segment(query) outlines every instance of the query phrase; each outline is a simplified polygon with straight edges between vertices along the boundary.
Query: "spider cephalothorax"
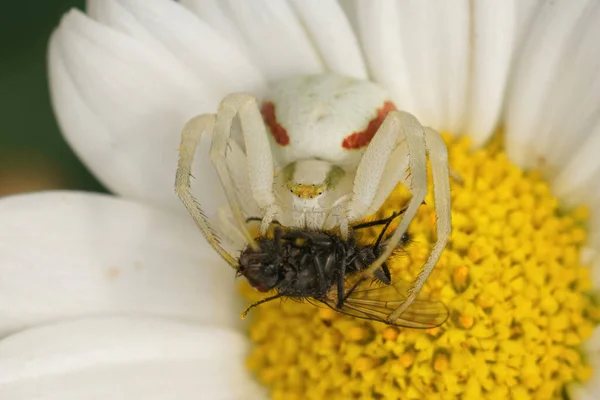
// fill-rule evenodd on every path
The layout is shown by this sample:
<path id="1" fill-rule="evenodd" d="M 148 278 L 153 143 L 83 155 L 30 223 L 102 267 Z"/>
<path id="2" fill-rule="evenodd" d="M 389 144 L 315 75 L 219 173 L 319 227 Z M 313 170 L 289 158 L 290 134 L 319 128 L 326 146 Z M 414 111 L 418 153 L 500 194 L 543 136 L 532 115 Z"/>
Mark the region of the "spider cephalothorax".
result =
<path id="1" fill-rule="evenodd" d="M 416 297 L 440 256 L 450 234 L 450 197 L 446 146 L 438 133 L 421 125 L 413 115 L 396 109 L 385 90 L 374 83 L 331 74 L 289 78 L 273 85 L 264 99 L 259 100 L 247 94 L 231 94 L 223 100 L 216 115 L 208 114 L 193 118 L 183 129 L 176 183 L 176 191 L 209 241 L 230 264 L 237 266 L 238 262 L 223 250 L 190 192 L 190 177 L 191 167 L 202 132 L 212 133 L 211 159 L 221 180 L 238 229 L 255 250 L 258 245 L 245 226 L 245 217 L 259 212 L 262 218 L 260 232 L 263 236 L 275 218 L 285 226 L 316 230 L 339 228 L 340 235 L 345 241 L 349 236 L 349 226 L 376 212 L 395 186 L 401 182 L 411 190 L 412 196 L 397 230 L 389 239 L 389 244 L 362 273 L 370 277 L 380 269 L 402 238 L 427 193 L 427 153 L 430 159 L 437 219 L 437 240 L 427 261 L 412 286 L 407 299 L 395 312 L 393 318 L 402 314 Z M 241 133 L 243 144 L 233 137 Z"/>

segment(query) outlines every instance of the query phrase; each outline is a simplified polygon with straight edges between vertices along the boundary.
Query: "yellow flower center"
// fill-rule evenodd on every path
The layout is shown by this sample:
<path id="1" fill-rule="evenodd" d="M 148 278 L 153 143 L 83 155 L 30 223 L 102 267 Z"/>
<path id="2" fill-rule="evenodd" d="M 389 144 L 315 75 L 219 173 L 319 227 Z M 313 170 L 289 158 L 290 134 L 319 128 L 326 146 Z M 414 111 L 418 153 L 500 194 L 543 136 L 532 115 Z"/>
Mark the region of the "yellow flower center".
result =
<path id="1" fill-rule="evenodd" d="M 498 146 L 472 152 L 467 138 L 449 142 L 450 165 L 461 179 L 451 182 L 453 230 L 449 244 L 424 290 L 431 298 L 443 300 L 450 309 L 451 317 L 442 327 L 426 330 L 406 329 L 344 316 L 332 310 L 294 301 L 275 301 L 264 304 L 252 311 L 249 333 L 254 345 L 246 365 L 269 389 L 274 400 L 314 399 L 544 399 L 559 398 L 567 383 L 587 380 L 592 372 L 578 346 L 591 335 L 600 312 L 585 293 L 590 287 L 589 270 L 579 263 L 579 253 L 586 239 L 585 223 L 587 216 L 585 207 L 563 213 L 544 181 L 535 173 L 526 173 L 510 163 Z M 424 263 L 434 240 L 433 198 L 429 197 L 410 226 L 411 244 L 389 263 L 393 279 L 412 279 Z M 405 204 L 409 194 L 405 189 L 397 188 L 377 215 L 388 216 Z M 245 288 L 246 297 L 254 301 L 260 296 Z M 374 227 L 367 238 L 371 242 L 378 232 Z"/>

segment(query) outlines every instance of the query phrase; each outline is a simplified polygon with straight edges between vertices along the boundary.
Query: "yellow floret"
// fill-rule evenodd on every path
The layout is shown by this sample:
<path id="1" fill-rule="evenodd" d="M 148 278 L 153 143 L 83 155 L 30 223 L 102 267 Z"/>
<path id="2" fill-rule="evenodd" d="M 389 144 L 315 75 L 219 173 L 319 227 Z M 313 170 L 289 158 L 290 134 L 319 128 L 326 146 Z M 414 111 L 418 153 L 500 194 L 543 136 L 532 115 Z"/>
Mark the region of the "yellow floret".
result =
<path id="1" fill-rule="evenodd" d="M 579 254 L 586 240 L 587 207 L 579 207 L 570 212 L 563 211 L 539 174 L 524 172 L 510 163 L 497 144 L 472 152 L 467 138 L 449 142 L 450 164 L 461 180 L 451 182 L 453 231 L 447 247 L 424 289 L 430 297 L 446 302 L 452 316 L 442 327 L 426 330 L 398 328 L 345 316 L 328 309 L 291 301 L 266 303 L 253 311 L 249 330 L 254 346 L 246 365 L 269 388 L 273 399 L 503 399 L 559 399 L 566 383 L 588 380 L 593 372 L 578 346 L 591 335 L 600 311 L 586 293 L 591 286 L 588 268 L 580 264 Z M 426 260 L 434 240 L 434 203 L 431 191 L 409 228 L 413 242 L 389 262 L 393 279 L 412 280 Z M 397 188 L 377 215 L 382 218 L 403 207 L 410 195 L 405 188 Z M 379 231 L 372 229 L 364 240 L 372 241 Z M 254 301 L 260 297 L 246 288 L 247 297 Z"/>

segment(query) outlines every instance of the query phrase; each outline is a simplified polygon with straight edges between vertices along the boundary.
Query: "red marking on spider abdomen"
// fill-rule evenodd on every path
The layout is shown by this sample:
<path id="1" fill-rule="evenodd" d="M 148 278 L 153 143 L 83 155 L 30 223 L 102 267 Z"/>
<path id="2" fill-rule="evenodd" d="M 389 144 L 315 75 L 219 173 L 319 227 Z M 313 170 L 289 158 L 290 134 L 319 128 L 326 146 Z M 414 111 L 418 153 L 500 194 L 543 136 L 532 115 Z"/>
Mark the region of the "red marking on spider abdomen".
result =
<path id="1" fill-rule="evenodd" d="M 261 113 L 263 117 L 265 123 L 269 128 L 271 133 L 275 140 L 279 145 L 284 146 L 288 145 L 290 140 L 286 130 L 278 123 L 275 114 L 275 105 L 271 102 L 264 102 L 261 108 Z"/>
<path id="2" fill-rule="evenodd" d="M 381 108 L 377 109 L 377 115 L 371 120 L 370 120 L 365 130 L 353 133 L 345 138 L 342 143 L 342 147 L 346 149 L 359 149 L 368 145 L 372 139 L 387 115 L 391 111 L 396 110 L 395 105 L 390 101 L 386 101 Z"/>

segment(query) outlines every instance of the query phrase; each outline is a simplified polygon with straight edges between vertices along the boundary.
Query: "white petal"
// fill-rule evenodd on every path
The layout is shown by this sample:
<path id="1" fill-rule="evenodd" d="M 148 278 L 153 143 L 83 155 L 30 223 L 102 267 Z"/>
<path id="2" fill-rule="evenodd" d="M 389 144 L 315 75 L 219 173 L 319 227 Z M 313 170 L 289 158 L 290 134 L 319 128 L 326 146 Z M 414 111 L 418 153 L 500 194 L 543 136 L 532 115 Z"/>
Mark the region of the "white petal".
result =
<path id="1" fill-rule="evenodd" d="M 548 95 L 541 107 L 543 115 L 536 130 L 535 146 L 538 153 L 542 155 L 546 168 L 552 177 L 554 167 L 561 171 L 565 165 L 572 167 L 579 165 L 584 174 L 590 174 L 594 168 L 597 169 L 597 150 L 600 149 L 598 139 L 593 138 L 600 128 L 600 66 L 600 48 L 597 43 L 600 32 L 600 4 L 596 2 L 587 8 L 571 34 L 571 46 L 566 48 L 560 68 L 548 91 Z"/>
<path id="2" fill-rule="evenodd" d="M 406 1 L 398 2 L 376 1 L 359 1 L 357 13 L 361 37 L 370 70 L 374 79 L 390 90 L 399 108 L 411 112 L 423 123 L 439 130 L 458 132 L 463 125 L 468 84 L 469 56 L 469 2 L 462 1 L 445 4 L 433 1 Z"/>
<path id="3" fill-rule="evenodd" d="M 597 250 L 590 250 L 592 259 L 590 265 L 590 276 L 592 283 L 593 288 L 600 288 L 600 255 Z M 596 236 L 596 243 L 600 237 Z M 595 247 L 598 248 L 600 247 Z"/>
<path id="4" fill-rule="evenodd" d="M 260 72 L 235 45 L 222 38 L 209 26 L 176 2 L 159 0 L 94 0 L 101 3 L 107 17 L 99 20 L 152 45 L 157 45 L 163 51 L 169 53 L 195 72 L 204 83 L 212 87 L 221 98 L 232 92 L 247 92 L 259 95 L 265 87 L 265 83 Z"/>
<path id="5" fill-rule="evenodd" d="M 586 354 L 593 369 L 593 374 L 589 381 L 582 384 L 580 383 L 570 385 L 567 389 L 568 389 L 569 398 L 575 400 L 596 400 L 600 398 L 600 353 Z"/>
<path id="6" fill-rule="evenodd" d="M 240 324 L 239 312 L 243 309 L 236 292 L 234 271 L 219 259 L 190 220 L 141 204 L 107 196 L 72 192 L 49 192 L 3 198 L 0 204 L 0 336 L 27 327 L 51 321 L 90 315 L 154 315 L 193 320 L 221 326 L 233 327 Z"/>
<path id="7" fill-rule="evenodd" d="M 596 260 L 596 264 L 600 274 L 600 212 L 597 211 L 600 209 L 600 187 L 596 182 L 595 187 L 595 197 L 594 202 L 589 205 L 591 212 L 591 216 L 589 224 L 589 244 L 591 248 L 595 251 Z M 598 286 L 600 289 L 600 279 L 598 282 Z"/>
<path id="8" fill-rule="evenodd" d="M 529 32 L 530 25 L 535 16 L 539 13 L 539 9 L 544 1 L 542 0 L 520 0 L 515 3 L 516 9 L 517 31 L 517 36 L 516 34 L 517 42 L 517 46 L 522 43 L 525 37 Z"/>
<path id="9" fill-rule="evenodd" d="M 569 399 L 576 400 L 597 400 L 600 396 L 600 391 L 590 390 L 586 385 L 578 384 L 572 384 L 568 389 Z"/>
<path id="10" fill-rule="evenodd" d="M 132 37 L 135 37 L 153 46 L 155 51 L 164 53 L 165 49 L 160 46 L 159 42 L 155 40 L 152 33 L 147 31 L 140 23 L 124 6 L 119 0 L 87 0 L 87 15 L 99 22 L 109 27 L 127 34 Z"/>
<path id="11" fill-rule="evenodd" d="M 442 34 L 443 21 L 446 17 L 439 6 L 439 2 L 432 0 L 399 2 L 400 34 L 403 39 L 404 54 L 405 60 L 410 76 L 410 83 L 416 102 L 414 114 L 423 124 L 441 130 L 444 116 L 444 105 L 445 101 L 443 93 L 444 85 L 442 79 L 442 70 L 444 66 L 444 61 L 441 57 L 444 40 Z"/>
<path id="12" fill-rule="evenodd" d="M 573 207 L 582 204 L 590 204 L 593 200 L 594 195 L 593 191 L 598 188 L 600 181 L 600 158 L 598 154 L 600 150 L 600 122 L 594 129 L 590 129 L 589 135 L 583 142 L 579 144 L 578 149 L 572 152 L 570 160 L 559 169 L 558 175 L 552 182 L 553 188 L 557 196 L 561 198 L 566 206 Z M 593 208 L 592 211 L 597 212 L 598 208 Z"/>
<path id="13" fill-rule="evenodd" d="M 185 1 L 186 5 L 196 12 L 205 21 L 210 24 L 209 20 L 215 16 L 218 22 L 212 22 L 213 27 L 223 33 L 224 37 L 242 37 L 246 46 L 250 51 L 252 58 L 261 68 L 268 80 L 278 80 L 286 77 L 303 74 L 313 74 L 323 72 L 324 68 L 317 52 L 303 28 L 290 5 L 286 0 L 257 0 L 253 1 L 239 0 L 229 0 L 202 4 L 204 1 Z M 218 21 L 227 21 L 223 23 Z"/>
<path id="14" fill-rule="evenodd" d="M 182 4 L 193 12 L 216 31 L 229 41 L 234 44 L 248 55 L 252 57 L 252 53 L 241 31 L 236 25 L 235 21 L 231 19 L 232 13 L 227 2 L 220 0 L 180 0 Z"/>
<path id="15" fill-rule="evenodd" d="M 411 87 L 411 78 L 404 55 L 404 46 L 399 29 L 400 19 L 398 12 L 398 3 L 384 0 L 374 0 L 370 1 L 356 1 L 356 12 L 360 36 L 369 70 L 372 78 L 389 90 L 396 104 L 401 109 L 415 114 L 417 107 L 417 103 Z"/>
<path id="16" fill-rule="evenodd" d="M 239 27 L 268 79 L 275 80 L 296 75 L 320 73 L 324 71 L 322 63 L 316 51 L 290 5 L 284 0 L 255 0 L 251 2 L 244 0 L 229 0 L 230 7 Z"/>
<path id="17" fill-rule="evenodd" d="M 181 207 L 172 189 L 174 180 L 180 131 L 187 120 L 197 113 L 214 112 L 219 101 L 204 90 L 201 82 L 175 59 L 161 58 L 153 51 L 157 46 L 147 46 L 142 42 L 92 21 L 77 11 L 73 11 L 64 18 L 60 28 L 52 36 L 49 53 L 50 84 L 54 108 L 65 137 L 78 154 L 103 183 L 116 193 L 162 206 Z M 214 193 L 203 192 L 202 203 L 216 212 L 216 204 L 223 204 L 217 177 L 207 157 L 199 157 L 199 166 L 194 170 L 203 172 L 195 176 L 202 179 L 201 184 L 214 189 Z"/>
<path id="18" fill-rule="evenodd" d="M 85 9 L 86 13 L 91 17 L 97 20 L 102 11 L 103 2 L 102 1 L 94 0 L 86 0 Z"/>
<path id="19" fill-rule="evenodd" d="M 158 319 L 128 318 L 89 318 L 27 330 L 0 341 L 0 398 L 7 400 L 40 398 L 61 400 L 80 399 L 210 399 L 265 399 L 265 394 L 244 369 L 244 359 L 247 348 L 246 342 L 240 334 L 221 329 Z"/>
<path id="20" fill-rule="evenodd" d="M 479 0 L 474 2 L 473 19 L 473 32 L 471 81 L 468 117 L 465 132 L 472 137 L 474 145 L 481 145 L 494 133 L 503 104 L 506 85 L 515 44 L 516 26 L 515 4 L 513 0 L 498 2 Z"/>
<path id="21" fill-rule="evenodd" d="M 470 43 L 470 17 L 468 0 L 456 0 L 452 2 L 439 2 L 435 4 L 439 9 L 439 34 L 440 62 L 442 87 L 438 96 L 442 96 L 444 114 L 438 129 L 442 131 L 458 134 L 462 133 L 464 126 L 467 109 L 467 97 L 469 85 L 469 63 L 471 54 Z"/>
<path id="22" fill-rule="evenodd" d="M 599 353 L 600 355 L 600 327 L 596 327 L 593 332 L 591 337 L 586 341 L 585 345 L 585 349 L 587 353 Z"/>
<path id="23" fill-rule="evenodd" d="M 593 185 L 596 197 L 592 203 L 588 204 L 591 211 L 591 216 L 588 227 L 588 239 L 587 246 L 582 251 L 582 261 L 590 265 L 591 271 L 591 279 L 594 288 L 600 288 L 600 214 L 598 211 L 600 208 L 600 187 L 597 183 Z M 596 344 L 598 352 L 600 353 L 600 337 L 599 337 Z"/>
<path id="24" fill-rule="evenodd" d="M 547 113 L 553 111 L 545 107 L 546 101 L 553 95 L 552 90 L 558 77 L 564 72 L 563 68 L 568 59 L 566 50 L 577 45 L 578 34 L 573 34 L 575 27 L 580 26 L 589 18 L 589 8 L 593 3 L 585 0 L 571 0 L 544 3 L 534 21 L 532 28 L 523 46 L 516 65 L 507 102 L 506 129 L 506 145 L 509 156 L 522 167 L 529 167 L 537 164 L 542 156 L 539 149 L 544 147 L 544 141 L 548 139 L 547 135 L 538 136 L 541 122 L 547 118 L 553 118 Z M 573 132 L 563 132 L 563 134 L 570 134 Z"/>
<path id="25" fill-rule="evenodd" d="M 343 10 L 346 15 L 351 26 L 354 32 L 359 33 L 360 29 L 358 10 L 358 0 L 338 0 L 338 3 Z M 361 18 L 363 17 L 361 14 Z"/>
<path id="26" fill-rule="evenodd" d="M 291 3 L 294 7 L 303 25 L 307 30 L 313 42 L 318 49 L 322 58 L 325 62 L 328 70 L 336 73 L 361 79 L 367 79 L 367 75 L 361 52 L 356 38 L 348 20 L 338 2 L 334 0 L 292 0 Z"/>

